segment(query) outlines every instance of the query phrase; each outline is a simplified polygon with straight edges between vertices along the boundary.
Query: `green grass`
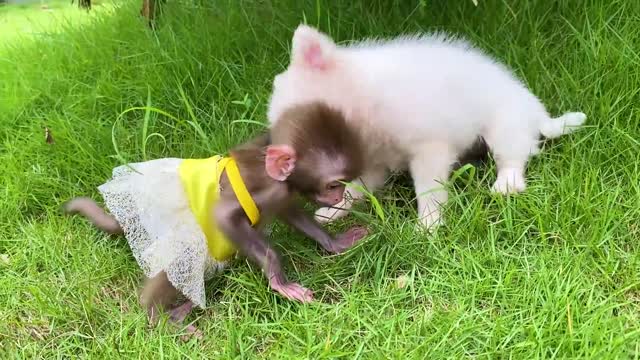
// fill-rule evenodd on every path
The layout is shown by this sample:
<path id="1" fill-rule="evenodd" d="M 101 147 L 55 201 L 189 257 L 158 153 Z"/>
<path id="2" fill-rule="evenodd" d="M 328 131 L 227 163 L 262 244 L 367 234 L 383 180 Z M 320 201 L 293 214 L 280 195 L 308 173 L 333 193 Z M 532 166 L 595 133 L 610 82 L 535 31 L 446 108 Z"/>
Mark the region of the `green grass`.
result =
<path id="1" fill-rule="evenodd" d="M 640 131 L 638 105 L 640 101 L 640 2 L 603 0 L 575 1 L 481 1 L 477 8 L 469 1 L 224 1 L 170 1 L 156 34 L 149 31 L 138 16 L 139 1 L 127 2 L 115 9 L 19 41 L 3 35 L 0 56 L 0 192 L 0 358 L 134 357 L 139 358 L 451 358 L 639 358 L 640 354 Z M 272 234 L 283 253 L 289 277 L 315 290 L 319 301 L 308 306 L 289 302 L 270 292 L 257 269 L 241 260 L 209 285 L 210 307 L 189 317 L 206 335 L 204 341 L 183 343 L 168 324 L 149 330 L 135 296 L 141 275 L 124 239 L 107 238 L 81 219 L 61 217 L 58 205 L 76 195 L 98 196 L 95 189 L 118 163 L 111 132 L 122 157 L 129 161 L 171 156 L 204 156 L 219 152 L 261 130 L 261 126 L 235 120 L 263 121 L 272 77 L 286 66 L 292 29 L 304 19 L 342 40 L 441 29 L 464 34 L 516 71 L 554 114 L 575 109 L 589 114 L 589 128 L 550 143 L 528 168 L 529 191 L 509 199 L 488 193 L 495 174 L 492 165 L 462 174 L 452 187 L 445 225 L 434 237 L 414 234 L 412 189 L 406 177 L 397 178 L 378 197 L 387 217 L 380 221 L 370 205 L 361 205 L 359 215 L 330 228 L 336 232 L 352 221 L 371 223 L 373 233 L 362 245 L 341 256 L 325 257 L 312 242 L 279 225 Z M 146 123 L 144 110 L 123 112 L 149 104 L 174 117 L 151 112 Z M 20 16 L 15 8 L 0 8 L 4 19 Z M 50 128 L 55 144 L 45 143 L 44 128 Z M 143 139 L 142 132 L 162 134 Z"/>
<path id="2" fill-rule="evenodd" d="M 88 23 L 92 17 L 99 16 L 113 9 L 112 3 L 103 1 L 94 1 L 93 11 L 89 15 L 75 4 L 71 4 L 71 0 L 45 0 L 37 1 L 33 0 L 22 4 L 0 5 L 0 34 L 2 34 L 2 40 L 0 40 L 0 51 L 4 45 L 12 43 L 21 42 L 36 37 L 45 36 L 49 33 L 57 33 L 62 32 L 70 26 L 76 26 Z"/>

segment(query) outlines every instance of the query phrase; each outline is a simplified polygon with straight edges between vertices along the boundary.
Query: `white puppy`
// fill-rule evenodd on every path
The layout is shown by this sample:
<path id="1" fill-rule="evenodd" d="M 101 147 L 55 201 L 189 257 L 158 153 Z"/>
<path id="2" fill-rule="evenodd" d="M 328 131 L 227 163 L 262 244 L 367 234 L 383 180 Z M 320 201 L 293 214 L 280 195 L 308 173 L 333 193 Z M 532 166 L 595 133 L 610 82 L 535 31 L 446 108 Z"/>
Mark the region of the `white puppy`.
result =
<path id="1" fill-rule="evenodd" d="M 348 46 L 338 46 L 332 39 L 313 28 L 301 24 L 293 34 L 291 62 L 286 71 L 276 76 L 268 111 L 269 123 L 277 121 L 284 109 L 293 105 L 320 100 L 343 112 L 350 122 L 357 125 L 367 140 L 367 168 L 361 181 L 371 191 L 383 185 L 388 172 L 408 167 L 413 178 L 418 200 L 418 213 L 423 225 L 430 227 L 440 223 L 439 206 L 447 200 L 447 193 L 441 184 L 448 178 L 451 166 L 459 155 L 480 138 L 484 139 L 497 163 L 498 175 L 492 190 L 502 193 L 523 191 L 525 187 L 524 171 L 528 157 L 539 152 L 539 136 L 553 138 L 569 132 L 585 122 L 587 116 L 582 113 L 567 113 L 556 119 L 552 119 L 541 102 L 508 69 L 466 42 L 440 34 L 399 38 L 387 41 L 366 41 Z M 351 199 L 362 198 L 362 193 L 352 190 L 336 208 L 322 208 L 315 214 L 318 221 L 342 217 L 351 206 Z"/>

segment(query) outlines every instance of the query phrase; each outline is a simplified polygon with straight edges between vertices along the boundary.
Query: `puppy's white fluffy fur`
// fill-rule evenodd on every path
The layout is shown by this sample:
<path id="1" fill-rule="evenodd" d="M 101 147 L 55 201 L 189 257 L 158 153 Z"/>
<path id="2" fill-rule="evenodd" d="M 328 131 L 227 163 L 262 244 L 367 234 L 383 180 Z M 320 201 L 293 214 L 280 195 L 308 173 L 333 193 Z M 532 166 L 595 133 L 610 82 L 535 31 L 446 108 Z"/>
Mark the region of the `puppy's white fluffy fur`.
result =
<path id="1" fill-rule="evenodd" d="M 409 168 L 413 178 L 418 200 L 418 213 L 423 225 L 431 227 L 440 223 L 439 206 L 447 200 L 447 194 L 441 185 L 448 177 L 451 166 L 459 155 L 480 137 L 484 138 L 497 162 L 498 174 L 493 189 L 502 193 L 523 191 L 525 187 L 524 171 L 528 157 L 539 152 L 539 134 L 551 139 L 569 132 L 586 121 L 584 113 L 567 113 L 556 119 L 552 119 L 541 102 L 505 67 L 464 41 L 441 34 L 407 37 L 384 41 L 370 40 L 346 46 L 337 46 L 331 38 L 311 27 L 300 25 L 293 34 L 291 63 L 285 71 L 275 77 L 268 113 L 269 122 L 274 123 L 288 106 L 320 100 L 343 112 L 348 120 L 359 128 L 366 140 L 367 167 L 361 183 L 372 191 L 384 184 L 387 172 Z M 334 208 L 322 208 L 316 214 L 317 219 L 323 221 L 344 216 L 352 201 L 363 196 L 360 192 L 350 190 L 343 203 Z"/>

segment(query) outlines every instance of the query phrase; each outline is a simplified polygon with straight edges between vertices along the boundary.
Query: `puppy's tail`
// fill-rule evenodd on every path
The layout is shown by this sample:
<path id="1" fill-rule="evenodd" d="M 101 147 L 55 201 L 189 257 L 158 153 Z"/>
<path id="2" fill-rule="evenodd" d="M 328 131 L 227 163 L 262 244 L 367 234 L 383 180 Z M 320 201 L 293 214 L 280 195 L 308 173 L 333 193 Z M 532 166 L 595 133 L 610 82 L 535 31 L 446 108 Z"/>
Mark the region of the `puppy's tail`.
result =
<path id="1" fill-rule="evenodd" d="M 63 212 L 69 215 L 76 214 L 84 215 L 87 218 L 98 228 L 110 234 L 122 234 L 123 230 L 120 225 L 113 216 L 105 212 L 93 199 L 86 197 L 77 197 L 63 204 Z"/>
<path id="2" fill-rule="evenodd" d="M 580 127 L 586 120 L 586 115 L 581 112 L 568 112 L 557 118 L 549 118 L 544 120 L 539 130 L 542 135 L 546 138 L 555 138 L 572 132 L 580 128 Z"/>

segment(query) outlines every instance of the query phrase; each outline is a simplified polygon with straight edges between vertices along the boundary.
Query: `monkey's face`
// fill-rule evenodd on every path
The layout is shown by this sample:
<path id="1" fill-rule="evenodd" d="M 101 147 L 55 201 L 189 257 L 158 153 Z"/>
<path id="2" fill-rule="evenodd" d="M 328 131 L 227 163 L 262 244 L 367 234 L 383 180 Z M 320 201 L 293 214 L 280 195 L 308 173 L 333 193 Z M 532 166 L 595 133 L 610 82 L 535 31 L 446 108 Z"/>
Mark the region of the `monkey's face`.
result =
<path id="1" fill-rule="evenodd" d="M 307 162 L 303 161 L 299 162 L 301 166 L 295 169 L 288 180 L 294 190 L 297 191 L 310 200 L 314 201 L 321 206 L 335 206 L 343 200 L 346 188 L 345 183 L 352 181 L 359 175 L 359 170 L 358 166 L 348 167 L 351 163 L 339 158 L 328 158 L 327 161 L 319 161 L 316 159 Z"/>
<path id="2" fill-rule="evenodd" d="M 343 200 L 345 189 L 344 182 L 349 182 L 360 176 L 364 168 L 364 162 L 361 138 L 354 128 L 350 127 L 341 112 L 334 110 L 322 103 L 310 103 L 301 106 L 291 107 L 271 129 L 272 144 L 267 147 L 265 153 L 265 168 L 270 177 L 279 181 L 285 181 L 290 185 L 290 189 L 325 206 L 334 206 Z"/>
<path id="3" fill-rule="evenodd" d="M 350 181 L 341 175 L 322 173 L 319 168 L 313 169 L 297 168 L 287 180 L 293 190 L 310 200 L 314 201 L 322 206 L 333 206 L 339 203 L 343 199 L 345 188 L 344 182 Z"/>
<path id="4" fill-rule="evenodd" d="M 325 182 L 321 184 L 321 188 L 314 194 L 314 200 L 321 205 L 328 206 L 332 206 L 336 205 L 342 201 L 344 196 L 345 186 L 342 180 L 332 180 L 334 181 Z"/>

